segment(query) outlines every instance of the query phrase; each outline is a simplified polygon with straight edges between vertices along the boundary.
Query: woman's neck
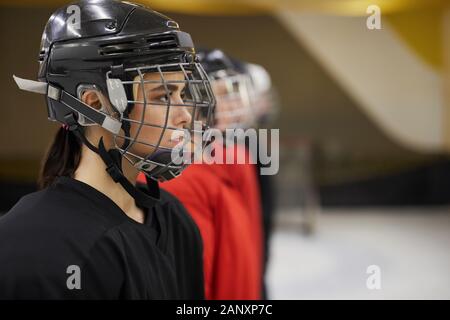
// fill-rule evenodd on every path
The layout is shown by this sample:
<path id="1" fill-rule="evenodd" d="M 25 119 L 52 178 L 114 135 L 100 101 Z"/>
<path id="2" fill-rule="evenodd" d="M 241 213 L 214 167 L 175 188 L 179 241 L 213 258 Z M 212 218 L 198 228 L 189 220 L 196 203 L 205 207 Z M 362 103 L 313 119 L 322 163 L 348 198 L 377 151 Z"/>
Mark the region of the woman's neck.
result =
<path id="1" fill-rule="evenodd" d="M 100 156 L 92 151 L 84 145 L 82 147 L 82 156 L 78 167 L 74 174 L 74 179 L 81 181 L 93 187 L 107 196 L 131 218 L 141 223 L 144 221 L 144 212 L 136 206 L 134 198 L 118 183 L 116 183 L 106 171 L 106 166 Z M 127 162 L 124 160 L 123 167 L 123 172 L 126 178 L 134 185 L 138 174 L 138 171 Z"/>

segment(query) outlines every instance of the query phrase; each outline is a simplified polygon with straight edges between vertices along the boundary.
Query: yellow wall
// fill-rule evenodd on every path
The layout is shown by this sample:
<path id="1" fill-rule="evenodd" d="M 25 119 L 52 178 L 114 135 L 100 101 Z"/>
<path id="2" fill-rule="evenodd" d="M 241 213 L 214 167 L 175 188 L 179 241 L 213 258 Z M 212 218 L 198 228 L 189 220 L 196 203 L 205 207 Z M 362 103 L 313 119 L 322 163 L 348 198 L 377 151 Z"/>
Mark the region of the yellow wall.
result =
<path id="1" fill-rule="evenodd" d="M 443 82 L 443 87 L 445 102 L 445 110 L 444 117 L 443 121 L 445 130 L 445 142 L 447 150 L 450 152 L 450 8 L 448 8 L 443 16 L 443 31 L 442 35 L 443 43 L 443 67 L 444 71 Z"/>

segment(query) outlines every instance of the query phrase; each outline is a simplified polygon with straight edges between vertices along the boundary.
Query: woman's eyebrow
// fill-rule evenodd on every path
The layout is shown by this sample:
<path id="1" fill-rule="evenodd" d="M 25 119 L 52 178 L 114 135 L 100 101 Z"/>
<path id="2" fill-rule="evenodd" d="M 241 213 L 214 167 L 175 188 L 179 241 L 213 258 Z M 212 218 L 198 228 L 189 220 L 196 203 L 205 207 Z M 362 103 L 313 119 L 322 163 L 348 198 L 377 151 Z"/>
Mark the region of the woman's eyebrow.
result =
<path id="1" fill-rule="evenodd" d="M 150 90 L 151 91 L 165 91 L 166 87 L 168 87 L 166 88 L 171 91 L 175 91 L 179 88 L 177 87 L 179 86 L 171 84 L 167 84 L 165 85 L 161 85 Z"/>

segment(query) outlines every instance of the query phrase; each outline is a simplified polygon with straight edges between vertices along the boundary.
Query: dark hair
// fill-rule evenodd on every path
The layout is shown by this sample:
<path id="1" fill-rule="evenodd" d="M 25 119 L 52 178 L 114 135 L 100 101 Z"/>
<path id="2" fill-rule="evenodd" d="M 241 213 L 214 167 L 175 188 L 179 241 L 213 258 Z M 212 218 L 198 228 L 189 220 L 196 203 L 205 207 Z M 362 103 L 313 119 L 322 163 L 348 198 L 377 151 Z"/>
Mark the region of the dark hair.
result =
<path id="1" fill-rule="evenodd" d="M 58 176 L 67 176 L 72 177 L 79 164 L 81 157 L 81 143 L 72 132 L 61 127 L 56 134 L 52 143 L 43 160 L 38 181 L 39 188 L 45 188 L 51 185 Z"/>

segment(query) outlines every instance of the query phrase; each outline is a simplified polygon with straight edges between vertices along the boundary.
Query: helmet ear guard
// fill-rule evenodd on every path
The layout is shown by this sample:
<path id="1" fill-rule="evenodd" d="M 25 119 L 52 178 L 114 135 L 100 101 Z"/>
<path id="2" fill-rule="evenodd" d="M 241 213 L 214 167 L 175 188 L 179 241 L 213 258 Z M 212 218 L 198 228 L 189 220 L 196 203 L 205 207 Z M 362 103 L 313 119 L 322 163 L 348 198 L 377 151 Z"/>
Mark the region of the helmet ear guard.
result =
<path id="1" fill-rule="evenodd" d="M 120 79 L 113 79 L 109 78 L 106 80 L 109 99 L 112 104 L 121 115 L 124 113 L 127 107 L 128 103 L 126 94 L 125 89 Z"/>
<path id="2" fill-rule="evenodd" d="M 122 117 L 122 113 L 114 106 L 112 104 L 98 86 L 93 84 L 80 84 L 77 88 L 77 95 L 79 100 L 83 101 L 83 95 L 88 91 L 92 91 L 96 94 L 98 99 L 100 103 L 100 108 L 96 108 L 90 107 L 110 117 L 119 121 Z M 91 121 L 82 114 L 78 112 L 77 122 L 82 126 L 90 126 L 97 124 Z"/>

